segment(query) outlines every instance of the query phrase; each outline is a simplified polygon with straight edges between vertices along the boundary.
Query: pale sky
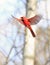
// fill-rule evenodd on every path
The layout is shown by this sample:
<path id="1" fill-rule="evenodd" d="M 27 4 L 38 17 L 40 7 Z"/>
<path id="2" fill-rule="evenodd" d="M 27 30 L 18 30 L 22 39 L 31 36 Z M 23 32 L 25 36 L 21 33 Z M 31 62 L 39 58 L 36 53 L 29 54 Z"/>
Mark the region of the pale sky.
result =
<path id="1" fill-rule="evenodd" d="M 18 32 L 18 27 L 20 26 L 15 27 L 17 26 L 13 25 L 10 23 L 7 22 L 9 22 L 8 19 L 10 19 L 10 20 L 11 23 L 11 20 L 10 17 L 11 19 L 11 15 L 15 16 L 16 17 L 25 16 L 26 8 L 25 9 L 26 0 L 0 0 L 0 50 L 7 56 L 9 53 L 10 49 L 13 44 L 13 40 L 16 38 L 16 46 L 18 46 L 24 43 L 24 36 L 22 30 L 24 31 L 24 28 L 20 27 L 22 28 L 19 29 L 21 33 L 18 35 L 17 30 Z M 14 56 L 15 52 L 16 53 L 14 49 L 13 50 L 11 53 L 10 58 L 13 56 Z M 20 61 L 22 60 L 19 60 L 18 56 L 16 59 L 16 57 L 12 58 L 17 60 Z M 20 51 L 20 48 L 16 49 L 19 51 Z M 11 63 L 8 65 L 13 65 Z M 16 36 L 16 35 L 17 35 L 18 36 Z"/>

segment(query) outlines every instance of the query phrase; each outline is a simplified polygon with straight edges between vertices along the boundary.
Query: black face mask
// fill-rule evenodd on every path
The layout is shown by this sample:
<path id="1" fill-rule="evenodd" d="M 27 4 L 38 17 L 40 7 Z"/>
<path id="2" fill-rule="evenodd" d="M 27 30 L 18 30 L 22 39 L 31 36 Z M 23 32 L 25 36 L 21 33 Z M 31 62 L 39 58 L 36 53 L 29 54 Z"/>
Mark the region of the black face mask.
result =
<path id="1" fill-rule="evenodd" d="M 21 20 L 24 22 L 23 16 L 22 18 L 21 16 Z"/>

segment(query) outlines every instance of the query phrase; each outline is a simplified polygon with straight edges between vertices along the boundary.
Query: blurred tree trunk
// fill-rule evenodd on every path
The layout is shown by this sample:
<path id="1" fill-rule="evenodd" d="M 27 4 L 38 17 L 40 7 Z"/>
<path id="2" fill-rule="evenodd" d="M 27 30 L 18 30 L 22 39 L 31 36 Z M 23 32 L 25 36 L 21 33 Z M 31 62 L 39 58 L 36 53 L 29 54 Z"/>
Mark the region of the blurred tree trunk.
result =
<path id="1" fill-rule="evenodd" d="M 24 30 L 26 31 L 25 37 L 26 35 L 25 40 L 24 52 L 24 56 L 23 65 L 34 65 L 34 61 L 35 49 L 35 42 L 34 44 L 35 38 L 33 38 L 29 30 L 28 29 Z M 27 18 L 34 16 L 36 13 L 36 0 L 27 0 L 26 9 L 26 14 Z"/>

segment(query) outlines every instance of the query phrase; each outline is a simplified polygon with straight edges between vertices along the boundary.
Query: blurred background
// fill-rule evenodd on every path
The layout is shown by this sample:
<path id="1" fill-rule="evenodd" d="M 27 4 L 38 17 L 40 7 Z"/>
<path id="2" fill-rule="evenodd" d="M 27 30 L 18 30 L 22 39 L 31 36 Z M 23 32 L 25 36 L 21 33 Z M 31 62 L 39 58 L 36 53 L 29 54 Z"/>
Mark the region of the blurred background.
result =
<path id="1" fill-rule="evenodd" d="M 50 0 L 0 0 L 0 65 L 50 65 Z M 20 18 L 22 16 L 27 16 L 25 17 L 29 18 L 37 14 L 41 14 L 43 17 L 40 22 L 36 25 L 32 25 L 32 27 L 36 34 L 36 38 L 33 38 L 29 30 L 24 26 L 14 19 L 11 15 L 16 16 L 14 17 Z"/>

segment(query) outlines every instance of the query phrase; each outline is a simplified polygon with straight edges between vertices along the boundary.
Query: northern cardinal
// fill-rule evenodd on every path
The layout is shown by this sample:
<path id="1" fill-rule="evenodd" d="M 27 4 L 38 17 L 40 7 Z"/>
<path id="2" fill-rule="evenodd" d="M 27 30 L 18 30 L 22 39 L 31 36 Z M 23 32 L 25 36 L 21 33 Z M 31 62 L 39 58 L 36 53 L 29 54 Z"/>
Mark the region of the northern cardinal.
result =
<path id="1" fill-rule="evenodd" d="M 17 18 L 13 16 L 12 17 L 19 21 L 19 22 L 28 28 L 31 32 L 33 37 L 37 37 L 36 36 L 34 32 L 31 27 L 31 25 L 37 24 L 41 19 L 43 17 L 40 15 L 35 15 L 35 16 L 28 19 L 29 18 L 24 17 L 20 17 L 20 19 Z"/>

